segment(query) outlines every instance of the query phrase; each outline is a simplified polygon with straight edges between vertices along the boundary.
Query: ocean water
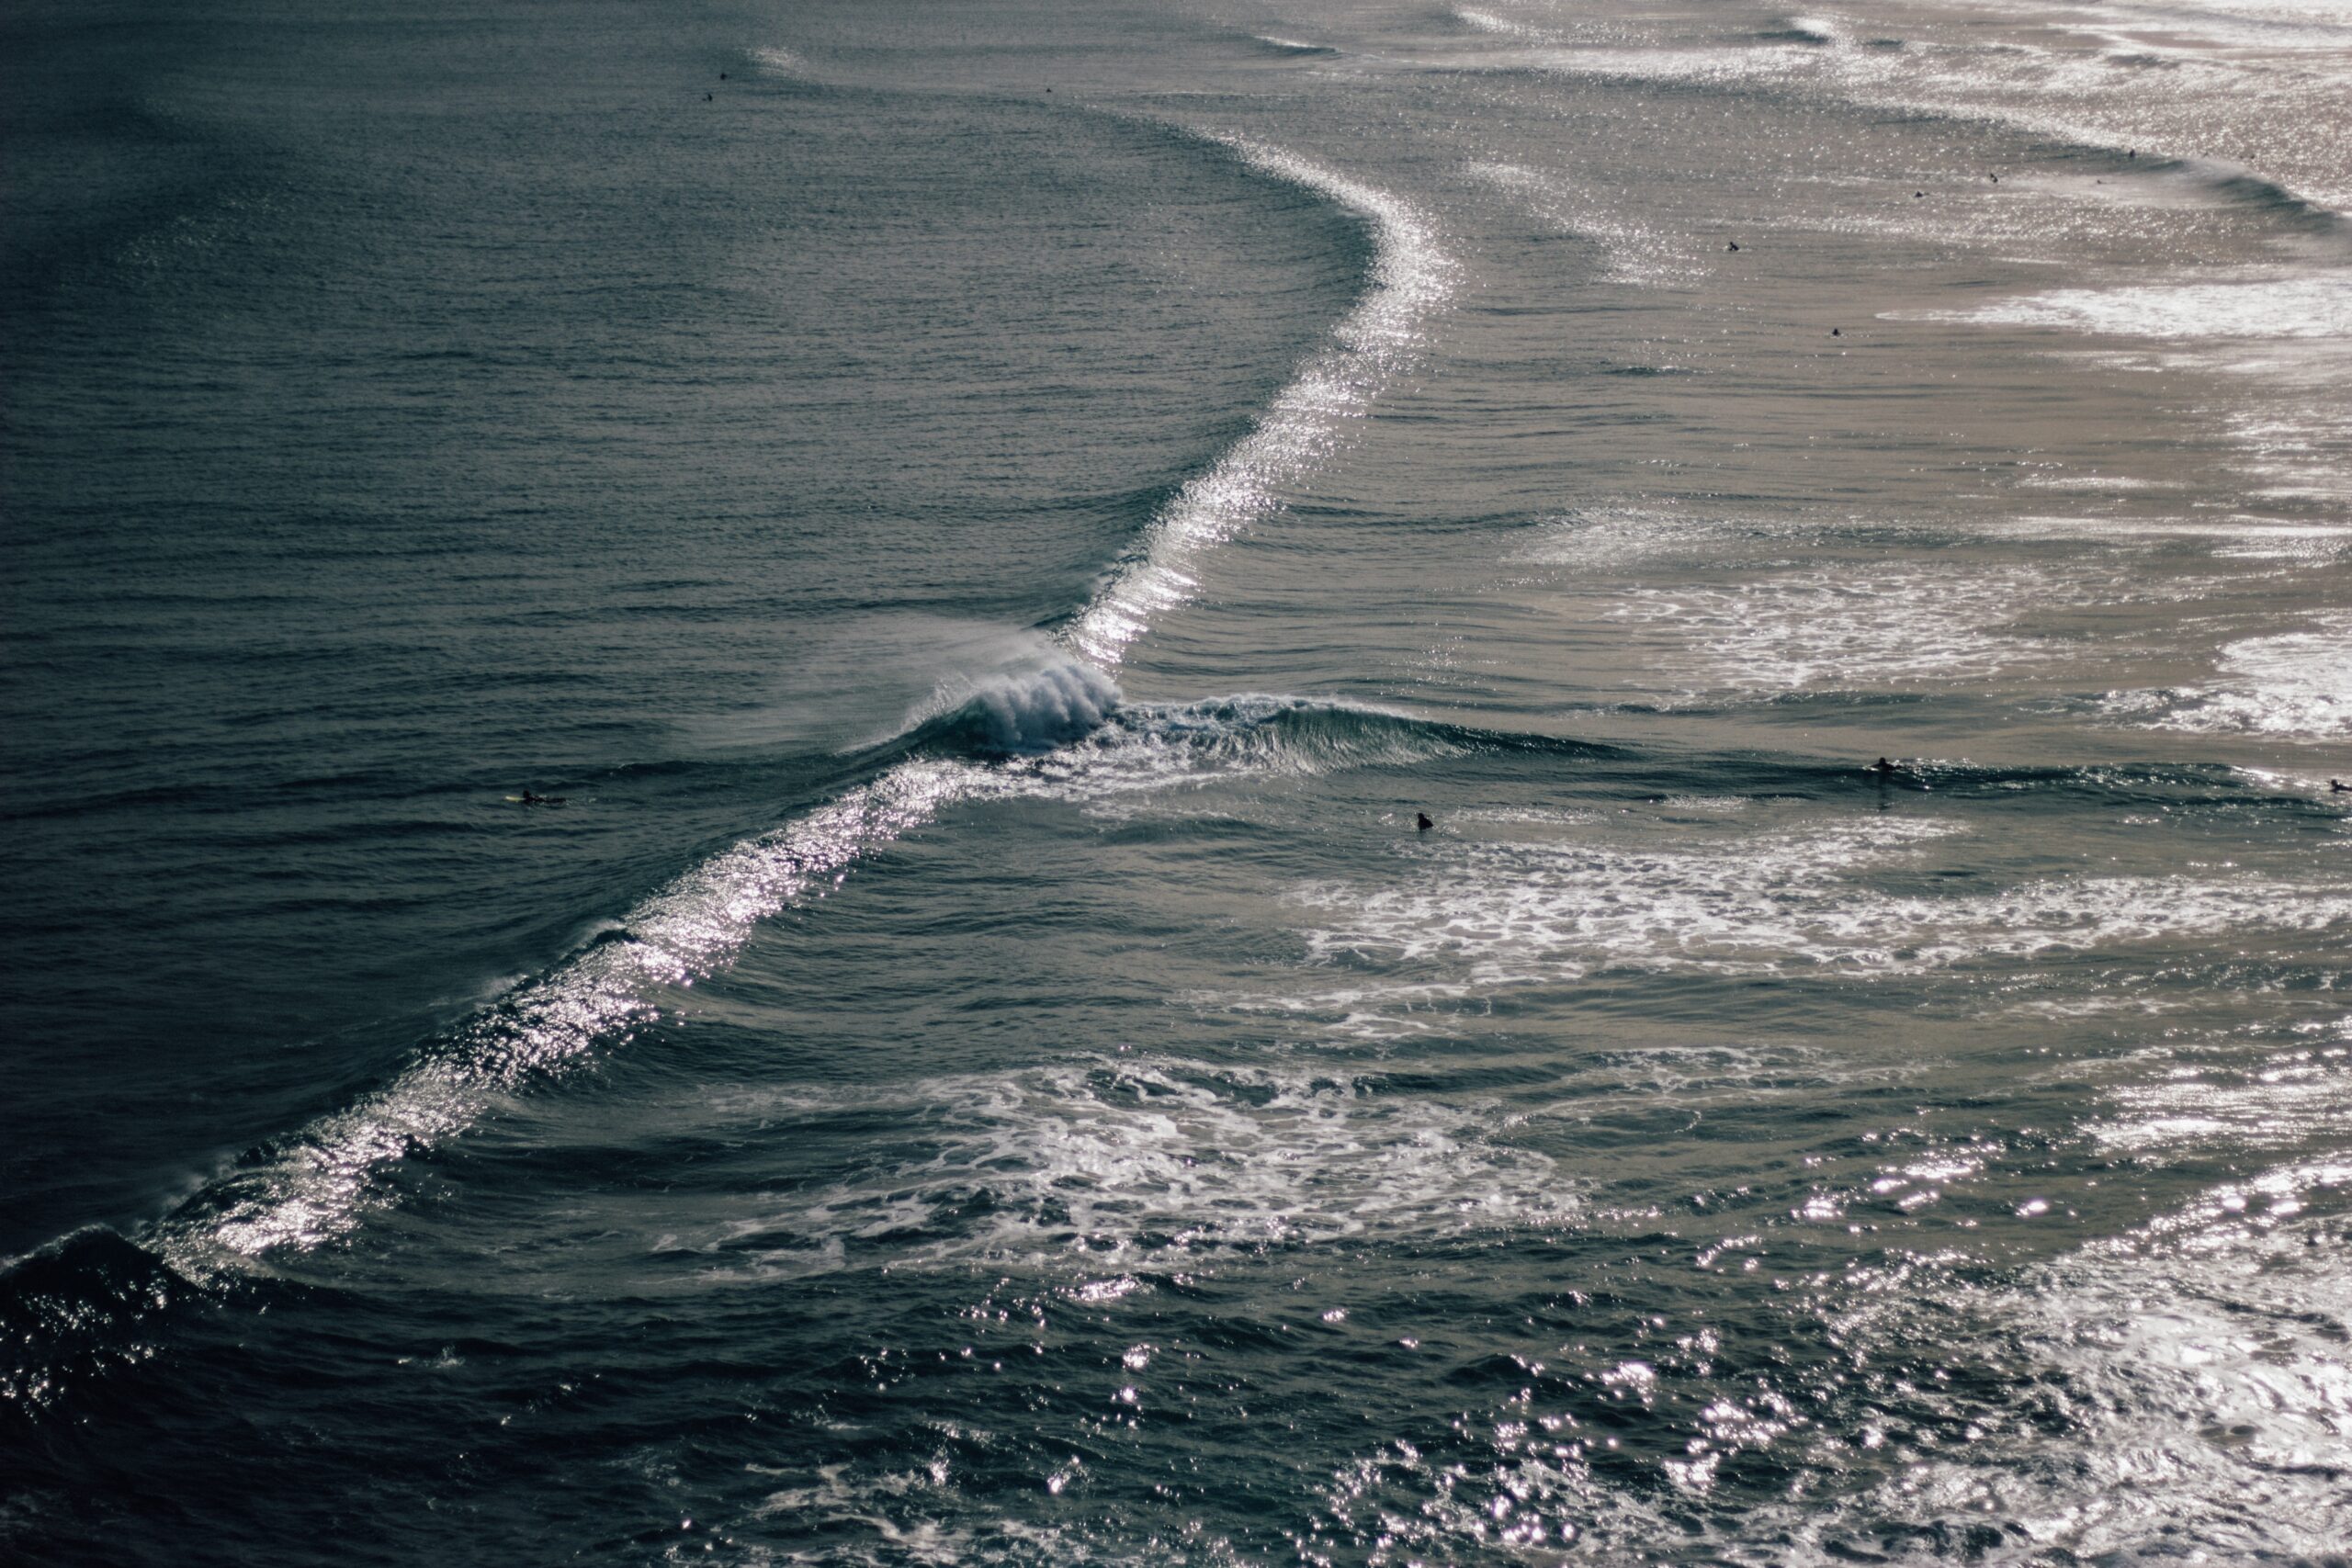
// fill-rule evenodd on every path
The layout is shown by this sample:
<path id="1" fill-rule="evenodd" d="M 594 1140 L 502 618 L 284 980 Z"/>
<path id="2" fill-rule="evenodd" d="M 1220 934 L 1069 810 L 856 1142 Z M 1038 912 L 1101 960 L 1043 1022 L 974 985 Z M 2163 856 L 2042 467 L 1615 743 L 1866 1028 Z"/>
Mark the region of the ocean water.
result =
<path id="1" fill-rule="evenodd" d="M 0 1555 L 34 1563 L 1621 1564 L 2344 1562 L 2352 1537 L 2352 17 L 2332 0 L 1872 0 L 1801 15 L 1747 0 L 1229 5 L 333 5 L 28 0 L 0 20 Z"/>

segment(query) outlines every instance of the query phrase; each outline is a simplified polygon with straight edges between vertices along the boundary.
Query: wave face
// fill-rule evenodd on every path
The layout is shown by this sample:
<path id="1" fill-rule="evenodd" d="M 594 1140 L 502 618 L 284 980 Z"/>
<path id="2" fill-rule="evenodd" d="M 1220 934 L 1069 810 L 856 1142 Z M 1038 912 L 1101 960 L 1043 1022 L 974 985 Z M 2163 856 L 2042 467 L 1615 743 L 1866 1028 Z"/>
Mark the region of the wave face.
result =
<path id="1" fill-rule="evenodd" d="M 1316 0 L 1251 23 L 1204 3 L 709 8 L 312 8 L 304 25 L 34 6 L 7 23 L 12 218 L 2 235 L 0 938 L 0 1560 L 193 1568 L 526 1562 L 1402 1567 L 2321 1562 L 2350 1539 L 2352 1247 L 2352 387 L 2340 306 L 2352 153 L 2342 17 L 2309 0 L 1657 5 L 1523 0 L 1382 9 Z"/>

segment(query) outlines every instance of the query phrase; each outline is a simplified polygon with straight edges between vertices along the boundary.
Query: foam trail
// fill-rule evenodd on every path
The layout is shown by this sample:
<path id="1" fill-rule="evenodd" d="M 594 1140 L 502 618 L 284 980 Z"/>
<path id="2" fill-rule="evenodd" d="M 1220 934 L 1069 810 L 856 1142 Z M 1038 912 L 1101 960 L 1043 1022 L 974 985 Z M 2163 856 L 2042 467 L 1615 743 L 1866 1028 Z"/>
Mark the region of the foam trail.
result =
<path id="1" fill-rule="evenodd" d="M 1104 669 L 1114 669 L 1157 616 L 1189 601 L 1198 584 L 1194 570 L 1204 553 L 1276 509 L 1281 489 L 1307 473 L 1334 445 L 1342 421 L 1361 416 L 1379 392 L 1414 359 L 1423 321 L 1451 294 L 1454 264 L 1438 243 L 1433 226 L 1408 202 L 1290 153 L 1227 136 L 1216 139 L 1260 172 L 1323 195 L 1368 221 L 1376 249 L 1368 288 L 1332 333 L 1332 341 L 1280 392 L 1254 427 L 1207 471 L 1187 483 L 1150 525 L 1143 544 L 1061 634 L 1067 646 Z"/>
<path id="2" fill-rule="evenodd" d="M 761 921 L 841 882 L 857 862 L 967 798 L 1051 785 L 1036 763 L 1102 727 L 1120 704 L 1110 671 L 1156 613 L 1190 597 L 1193 566 L 1208 547 L 1273 508 L 1278 486 L 1303 474 L 1331 443 L 1339 421 L 1356 415 L 1410 357 L 1420 320 L 1448 291 L 1451 265 L 1421 217 L 1398 199 L 1274 149 L 1227 141 L 1250 166 L 1327 196 L 1371 221 L 1378 248 L 1369 289 L 1252 430 L 1159 514 L 1139 556 L 1114 576 L 1063 634 L 1067 649 L 942 692 L 915 725 L 1009 765 L 912 756 L 825 807 L 703 862 L 628 913 L 618 932 L 512 993 L 425 1051 L 390 1085 L 257 1155 L 159 1223 L 145 1242 L 183 1272 L 206 1278 L 281 1249 L 309 1250 L 350 1235 L 370 1210 L 390 1200 L 383 1177 L 397 1161 L 459 1134 L 537 1076 L 561 1070 L 658 1017 L 658 998 L 729 965 Z"/>
<path id="3" fill-rule="evenodd" d="M 382 1195 L 379 1178 L 390 1164 L 462 1131 L 535 1076 L 560 1069 L 658 1016 L 655 998 L 664 989 L 690 985 L 731 963 L 760 921 L 839 882 L 855 862 L 928 820 L 951 802 L 989 788 L 990 774 L 969 763 L 917 758 L 772 833 L 743 841 L 696 866 L 628 912 L 617 939 L 600 942 L 481 1012 L 379 1091 L 315 1123 L 216 1184 L 161 1223 L 146 1242 L 177 1269 L 199 1277 L 281 1247 L 307 1250 L 348 1235 Z"/>

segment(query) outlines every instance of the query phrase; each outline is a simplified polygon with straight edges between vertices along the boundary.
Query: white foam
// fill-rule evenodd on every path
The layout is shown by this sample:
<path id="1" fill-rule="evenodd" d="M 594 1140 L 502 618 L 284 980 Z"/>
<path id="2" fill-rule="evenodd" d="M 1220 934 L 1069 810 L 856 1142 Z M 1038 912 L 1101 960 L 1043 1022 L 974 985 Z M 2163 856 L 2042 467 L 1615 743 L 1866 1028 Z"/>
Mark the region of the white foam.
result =
<path id="1" fill-rule="evenodd" d="M 1336 445 L 1344 423 L 1365 413 L 1374 398 L 1417 357 L 1424 321 L 1451 294 L 1455 268 L 1428 219 L 1404 200 L 1289 152 L 1236 138 L 1216 138 L 1255 170 L 1318 193 L 1367 220 L 1376 250 L 1368 289 L 1333 332 L 1330 345 L 1311 357 L 1246 434 L 1207 471 L 1187 483 L 1149 525 L 1140 547 L 1112 577 L 1064 634 L 1069 645 L 1104 670 L 1114 670 L 1155 618 L 1189 601 L 1198 588 L 1196 570 L 1204 553 L 1277 510 L 1282 489 L 1313 469 Z"/>
<path id="2" fill-rule="evenodd" d="M 2089 333 L 2173 339 L 2201 338 L 2254 339 L 2339 338 L 2352 337 L 2352 280 L 2334 276 L 2292 276 L 2222 282 L 2191 282 L 2099 289 L 2072 288 L 2014 298 L 1964 311 L 1920 313 L 1916 319 L 1987 322 L 2062 328 Z"/>
<path id="3" fill-rule="evenodd" d="M 1417 862 L 1410 876 L 1396 886 L 1320 883 L 1300 888 L 1297 900 L 1321 918 L 1304 933 L 1317 960 L 1420 966 L 1435 964 L 1483 989 L 1568 980 L 1604 970 L 1695 970 L 1726 974 L 1913 974 L 1992 959 L 2029 959 L 2052 953 L 2121 953 L 2138 946 L 2253 932 L 2311 936 L 2352 925 L 2352 892 L 2330 884 L 2293 885 L 2253 877 L 2093 877 L 2038 880 L 1995 892 L 1931 898 L 1887 894 L 1870 886 L 1868 876 L 1905 863 L 1950 829 L 1910 818 L 1835 820 L 1743 840 L 1735 853 L 1709 841 L 1636 849 L 1606 843 L 1452 844 Z"/>
<path id="4" fill-rule="evenodd" d="M 1915 568 L 1786 573 L 1724 586 L 1634 587 L 1618 592 L 1611 618 L 1673 628 L 1685 645 L 1681 661 L 1730 688 L 1793 691 L 1982 679 L 2017 665 L 2059 657 L 2068 649 L 2003 627 L 2026 611 L 2081 597 L 2080 591 L 2029 566 L 1975 570 L 1923 566 Z"/>
<path id="5" fill-rule="evenodd" d="M 2335 739 L 2352 734 L 2352 611 L 2316 617 L 2308 629 L 2230 644 L 2222 650 L 2218 681 L 2200 688 L 2110 693 L 2103 704 L 2109 714 L 2154 728 L 2200 733 L 2253 734 L 2301 739 Z"/>
<path id="6" fill-rule="evenodd" d="M 2325 1160 L 2269 1169 L 2114 1242 L 2098 1245 L 1970 1303 L 1970 1335 L 2014 1344 L 2026 1374 L 2064 1393 L 2057 1429 L 2025 1420 L 1961 1449 L 1926 1452 L 1902 1475 L 1814 1523 L 1809 1537 L 1857 1522 L 1999 1518 L 2018 1528 L 2038 1552 L 2064 1551 L 2082 1560 L 2317 1561 L 2352 1536 L 2352 1501 L 2339 1477 L 2352 1463 L 2352 1367 L 2342 1348 L 2352 1316 L 2352 1280 L 2293 1218 L 2314 1196 L 2352 1183 L 2352 1167 Z M 1923 1325 L 1899 1295 L 1855 1314 L 1843 1332 L 1862 1346 L 1915 1344 Z M 1952 1334 L 1949 1314 L 1937 1314 L 1934 1333 Z"/>
<path id="7" fill-rule="evenodd" d="M 1688 1397 L 1720 1343 L 1701 1326 L 1645 1359 L 1580 1369 L 1592 1384 L 1684 1425 L 1680 1454 L 1657 1461 L 1657 1487 L 1625 1484 L 1623 1455 L 1603 1474 L 1591 1457 L 1614 1438 L 1567 1414 L 1525 1359 L 1528 1388 L 1495 1408 L 1454 1420 L 1441 1458 L 1396 1438 L 1339 1467 L 1320 1499 L 1322 1539 L 1358 1545 L 1372 1561 L 1644 1560 L 1667 1542 L 1678 1560 L 1803 1563 L 1861 1560 L 1920 1565 L 1953 1562 L 2326 1562 L 2352 1537 L 2352 1362 L 2344 1353 L 2352 1300 L 2336 1238 L 2295 1222 L 2306 1202 L 2352 1184 L 2352 1165 L 2322 1160 L 2271 1169 L 2111 1243 L 2095 1246 L 2002 1285 L 1973 1286 L 1951 1269 L 1957 1254 L 1851 1270 L 1824 1297 L 1838 1353 L 1832 1377 L 1727 1379 L 1704 1406 L 1670 1417 L 1662 1384 Z M 1772 1452 L 1791 1483 L 1780 1499 L 1717 1495 L 1716 1468 L 1742 1450 Z M 1928 1360 L 1974 1372 L 1973 1385 L 1907 1371 Z M 1968 1174 L 1962 1161 L 1905 1172 L 1933 1182 Z M 1570 1373 L 1578 1345 L 1547 1358 L 1554 1381 Z"/>
<path id="8" fill-rule="evenodd" d="M 1373 1095 L 1354 1081 L 1291 1070 L 1120 1057 L 863 1089 L 813 1113 L 897 1109 L 922 1131 L 927 1152 L 912 1164 L 883 1164 L 688 1238 L 681 1245 L 710 1253 L 714 1280 L 829 1272 L 856 1263 L 903 1268 L 1009 1264 L 1100 1274 L 1172 1256 L 1194 1257 L 1364 1235 L 1428 1234 L 1559 1223 L 1576 1208 L 1570 1185 L 1548 1157 L 1493 1142 L 1486 1109 Z"/>

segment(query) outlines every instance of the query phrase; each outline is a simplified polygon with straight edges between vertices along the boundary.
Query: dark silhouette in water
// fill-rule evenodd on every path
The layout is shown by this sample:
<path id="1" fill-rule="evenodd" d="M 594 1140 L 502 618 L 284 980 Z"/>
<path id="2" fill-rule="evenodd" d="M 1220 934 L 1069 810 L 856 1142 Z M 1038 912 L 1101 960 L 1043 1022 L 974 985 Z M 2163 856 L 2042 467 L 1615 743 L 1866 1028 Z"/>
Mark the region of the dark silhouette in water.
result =
<path id="1" fill-rule="evenodd" d="M 564 804 L 567 797 L 540 795 L 526 787 L 519 795 L 511 798 L 526 806 L 555 806 Z"/>
<path id="2" fill-rule="evenodd" d="M 2348 784 L 2342 780 L 2331 777 L 2329 781 L 2330 789 L 2332 793 L 2352 793 L 2352 784 Z"/>
<path id="3" fill-rule="evenodd" d="M 1833 327 L 1830 335 L 1834 337 L 1838 337 L 1842 335 L 1840 328 Z"/>
<path id="4" fill-rule="evenodd" d="M 1888 758 L 1882 756 L 1872 766 L 1871 771 L 1883 782 L 1891 777 L 1898 771 L 1896 765 Z"/>
<path id="5" fill-rule="evenodd" d="M 1425 813 L 1417 813 L 1417 830 L 1426 832 L 1434 827 L 1433 820 Z"/>
<path id="6" fill-rule="evenodd" d="M 1727 251 L 1736 253 L 1740 249 L 1736 241 L 1727 243 Z"/>

